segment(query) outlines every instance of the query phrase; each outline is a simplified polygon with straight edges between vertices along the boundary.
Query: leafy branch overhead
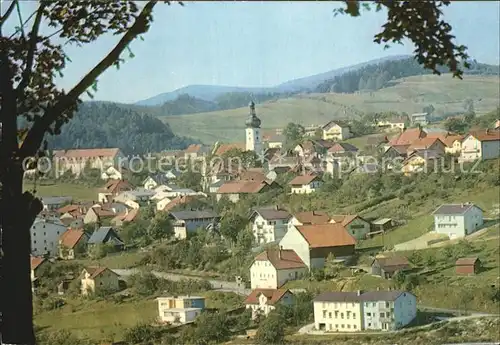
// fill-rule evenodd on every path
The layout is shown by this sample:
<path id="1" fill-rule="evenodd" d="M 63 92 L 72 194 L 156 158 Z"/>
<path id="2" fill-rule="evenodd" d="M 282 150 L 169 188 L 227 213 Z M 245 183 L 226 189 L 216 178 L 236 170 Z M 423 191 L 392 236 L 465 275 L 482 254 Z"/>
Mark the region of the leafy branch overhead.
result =
<path id="1" fill-rule="evenodd" d="M 414 55 L 417 61 L 426 68 L 432 70 L 434 74 L 440 75 L 439 66 L 447 66 L 454 76 L 462 79 L 463 73 L 463 68 L 469 68 L 467 49 L 464 45 L 458 45 L 454 43 L 455 36 L 451 34 L 452 28 L 450 24 L 443 20 L 442 8 L 449 5 L 451 1 L 435 1 L 431 0 L 413 1 L 389 1 L 377 0 L 372 2 L 377 12 L 383 9 L 387 10 L 387 21 L 382 27 L 382 31 L 374 35 L 374 42 L 380 44 L 384 43 L 385 47 L 389 47 L 389 43 L 395 43 L 402 44 L 405 38 L 411 41 L 415 46 Z M 340 14 L 347 14 L 355 17 L 360 16 L 360 9 L 371 10 L 370 3 L 350 0 L 344 0 L 346 8 L 339 8 L 334 11 L 335 15 Z"/>

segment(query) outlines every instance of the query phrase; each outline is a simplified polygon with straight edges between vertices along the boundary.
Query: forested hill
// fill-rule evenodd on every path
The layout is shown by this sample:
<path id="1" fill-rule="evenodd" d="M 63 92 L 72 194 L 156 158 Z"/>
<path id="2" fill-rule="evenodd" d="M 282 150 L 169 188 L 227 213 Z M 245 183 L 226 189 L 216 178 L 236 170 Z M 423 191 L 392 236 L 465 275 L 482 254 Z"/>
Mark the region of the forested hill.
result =
<path id="1" fill-rule="evenodd" d="M 327 93 L 331 92 L 340 93 L 352 93 L 358 91 L 371 90 L 369 91 L 377 90 L 392 85 L 393 80 L 406 77 L 429 74 L 433 74 L 431 70 L 425 69 L 413 58 L 395 60 L 369 65 L 359 69 L 345 73 L 332 79 L 327 80 L 317 86 L 315 91 L 319 93 Z M 471 75 L 499 75 L 499 66 L 484 64 L 472 61 L 470 69 L 465 69 L 464 73 Z M 446 73 L 447 69 L 443 68 L 441 72 Z"/>
<path id="2" fill-rule="evenodd" d="M 89 102 L 81 104 L 78 111 L 70 122 L 64 125 L 60 135 L 48 137 L 49 148 L 54 149 L 85 148 L 118 147 L 126 154 L 141 154 L 149 152 L 156 152 L 168 149 L 183 149 L 195 141 L 191 139 L 176 136 L 168 125 L 164 123 L 154 116 L 146 114 L 139 114 L 136 110 L 110 103 Z"/>

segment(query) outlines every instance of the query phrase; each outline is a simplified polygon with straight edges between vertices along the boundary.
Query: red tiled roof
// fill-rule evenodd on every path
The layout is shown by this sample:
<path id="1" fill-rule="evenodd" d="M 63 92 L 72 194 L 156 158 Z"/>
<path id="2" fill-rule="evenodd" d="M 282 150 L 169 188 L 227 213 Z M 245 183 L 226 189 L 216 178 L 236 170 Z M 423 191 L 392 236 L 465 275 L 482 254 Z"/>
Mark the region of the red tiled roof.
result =
<path id="1" fill-rule="evenodd" d="M 259 254 L 255 257 L 255 261 L 270 261 L 273 266 L 277 269 L 283 269 L 302 268 L 306 266 L 294 250 L 281 250 L 268 250 Z"/>
<path id="2" fill-rule="evenodd" d="M 441 142 L 444 145 L 443 141 L 439 138 L 435 137 L 425 137 L 416 140 L 412 142 L 408 150 L 417 150 L 428 149 L 437 142 Z"/>
<path id="3" fill-rule="evenodd" d="M 500 131 L 492 130 L 486 130 L 482 131 L 478 131 L 470 132 L 464 139 L 470 135 L 480 141 L 499 141 L 500 139 Z"/>
<path id="4" fill-rule="evenodd" d="M 314 174 L 308 174 L 304 175 L 301 175 L 297 176 L 289 182 L 289 185 L 307 185 L 315 180 L 319 179 L 319 176 Z"/>
<path id="5" fill-rule="evenodd" d="M 233 149 L 244 151 L 246 150 L 246 146 L 245 143 L 232 143 L 228 144 L 220 144 L 217 149 L 215 153 L 215 155 L 220 156 L 229 151 Z"/>
<path id="6" fill-rule="evenodd" d="M 286 289 L 254 289 L 247 297 L 244 302 L 244 304 L 259 304 L 259 298 L 262 293 L 267 299 L 267 305 L 274 305 L 290 290 Z"/>
<path id="7" fill-rule="evenodd" d="M 243 181 L 259 181 L 261 182 L 266 180 L 266 176 L 265 174 L 261 172 L 255 171 L 246 170 L 246 171 L 241 172 L 239 176 L 239 179 Z"/>
<path id="8" fill-rule="evenodd" d="M 459 266 L 467 266 L 474 265 L 479 259 L 476 257 L 472 257 L 470 258 L 460 258 L 456 261 L 456 265 Z"/>
<path id="9" fill-rule="evenodd" d="M 354 245 L 356 244 L 356 240 L 350 235 L 342 224 L 337 223 L 333 224 L 307 225 L 298 226 L 296 227 L 309 244 L 310 248 L 332 247 Z"/>
<path id="10" fill-rule="evenodd" d="M 384 268 L 385 271 L 390 272 L 394 272 L 398 270 L 403 269 L 410 267 L 410 266 L 409 262 L 407 258 L 402 256 L 391 256 L 387 257 L 376 257 L 373 261 L 377 261 L 382 268 Z"/>
<path id="11" fill-rule="evenodd" d="M 116 273 L 106 267 L 89 266 L 84 268 L 90 275 L 90 278 L 95 278 L 107 270 L 111 272 L 116 275 L 117 275 Z"/>
<path id="12" fill-rule="evenodd" d="M 419 128 L 412 128 L 406 130 L 395 138 L 391 139 L 389 143 L 391 145 L 409 145 L 415 141 L 426 136 L 425 132 Z"/>
<path id="13" fill-rule="evenodd" d="M 119 150 L 118 148 L 103 148 L 101 149 L 81 149 L 59 150 L 54 150 L 53 155 L 57 158 L 63 158 L 61 157 L 70 158 L 81 158 L 104 157 L 114 157 L 118 154 Z"/>
<path id="14" fill-rule="evenodd" d="M 357 152 L 358 150 L 358 148 L 351 144 L 347 143 L 336 143 L 336 144 L 329 148 L 328 151 L 328 152 L 332 153 L 347 152 Z"/>
<path id="15" fill-rule="evenodd" d="M 305 225 L 312 224 L 326 224 L 330 221 L 330 217 L 327 213 L 323 212 L 313 211 L 306 211 L 304 212 L 300 212 L 295 214 L 294 217 L 301 223 Z"/>
<path id="16" fill-rule="evenodd" d="M 61 214 L 75 212 L 73 211 L 77 211 L 82 207 L 79 205 L 66 205 L 56 210 L 57 212 Z"/>
<path id="17" fill-rule="evenodd" d="M 45 259 L 41 257 L 31 256 L 31 270 L 35 270 L 37 268 L 44 262 L 45 262 Z"/>
<path id="18" fill-rule="evenodd" d="M 61 244 L 65 247 L 71 249 L 75 247 L 76 245 L 85 234 L 83 230 L 71 229 L 69 229 L 61 235 L 59 239 Z"/>
<path id="19" fill-rule="evenodd" d="M 444 141 L 442 140 L 444 144 L 448 147 L 452 147 L 454 142 L 458 140 L 458 141 L 462 141 L 464 137 L 463 135 L 449 135 L 448 137 L 447 135 L 445 139 L 444 137 Z"/>
<path id="20" fill-rule="evenodd" d="M 268 186 L 268 183 L 261 181 L 230 181 L 225 183 L 218 189 L 217 193 L 222 194 L 229 194 L 250 193 L 248 194 L 254 193 L 258 193 L 266 186 Z"/>
<path id="21" fill-rule="evenodd" d="M 127 181 L 123 180 L 108 180 L 104 187 L 100 190 L 111 193 L 119 192 L 127 190 L 131 190 L 133 188 L 131 184 Z"/>
<path id="22" fill-rule="evenodd" d="M 100 217 L 113 217 L 117 214 L 111 210 L 100 207 L 92 207 L 92 210 Z"/>
<path id="23" fill-rule="evenodd" d="M 195 199 L 193 196 L 178 196 L 173 199 L 164 207 L 163 211 L 169 211 L 173 209 L 175 207 L 179 205 L 188 203 Z"/>
<path id="24" fill-rule="evenodd" d="M 114 217 L 112 221 L 116 221 L 129 222 L 133 221 L 138 215 L 139 211 L 139 209 L 131 209 L 127 214 L 127 212 L 123 212 Z"/>
<path id="25" fill-rule="evenodd" d="M 201 149 L 202 145 L 200 144 L 191 144 L 186 148 L 184 152 L 187 153 L 196 153 Z"/>

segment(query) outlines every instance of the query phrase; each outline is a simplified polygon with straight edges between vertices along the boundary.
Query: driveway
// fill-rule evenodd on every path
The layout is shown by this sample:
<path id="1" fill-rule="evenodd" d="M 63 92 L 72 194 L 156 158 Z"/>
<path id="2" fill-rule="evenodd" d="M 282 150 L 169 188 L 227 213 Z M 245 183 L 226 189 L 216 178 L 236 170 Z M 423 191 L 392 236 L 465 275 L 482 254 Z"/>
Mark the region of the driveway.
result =
<path id="1" fill-rule="evenodd" d="M 242 295 L 246 295 L 250 294 L 251 290 L 243 287 L 238 286 L 238 283 L 218 280 L 207 279 L 202 277 L 190 276 L 178 274 L 163 272 L 155 271 L 151 271 L 151 273 L 158 277 L 174 281 L 184 280 L 184 279 L 207 280 L 211 284 L 214 290 L 225 292 L 233 292 Z M 131 275 L 142 272 L 138 269 L 113 269 L 111 270 L 123 277 L 131 276 Z"/>

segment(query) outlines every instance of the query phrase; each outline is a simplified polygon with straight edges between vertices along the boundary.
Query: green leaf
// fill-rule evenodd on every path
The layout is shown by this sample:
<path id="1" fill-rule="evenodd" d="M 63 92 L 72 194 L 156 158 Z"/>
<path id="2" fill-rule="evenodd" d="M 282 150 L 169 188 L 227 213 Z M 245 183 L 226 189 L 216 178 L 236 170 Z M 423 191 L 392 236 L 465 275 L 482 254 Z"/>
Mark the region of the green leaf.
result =
<path id="1" fill-rule="evenodd" d="M 94 96 L 90 91 L 86 91 L 87 95 L 92 99 L 94 98 Z"/>
<path id="2" fill-rule="evenodd" d="M 59 76 L 62 78 L 63 76 L 64 78 L 64 75 L 61 71 L 57 71 Z"/>
<path id="3" fill-rule="evenodd" d="M 134 52 L 130 52 L 129 55 L 130 58 L 134 58 L 135 56 L 136 55 L 132 53 Z"/>
<path id="4" fill-rule="evenodd" d="M 141 39 L 139 40 L 144 41 L 144 39 L 142 35 L 138 37 Z"/>
<path id="5" fill-rule="evenodd" d="M 92 89 L 95 91 L 97 91 L 97 81 L 98 80 L 94 81 L 93 86 L 92 84 Z"/>
<path id="6" fill-rule="evenodd" d="M 67 55 L 65 58 L 68 62 L 72 62 L 72 61 Z"/>

